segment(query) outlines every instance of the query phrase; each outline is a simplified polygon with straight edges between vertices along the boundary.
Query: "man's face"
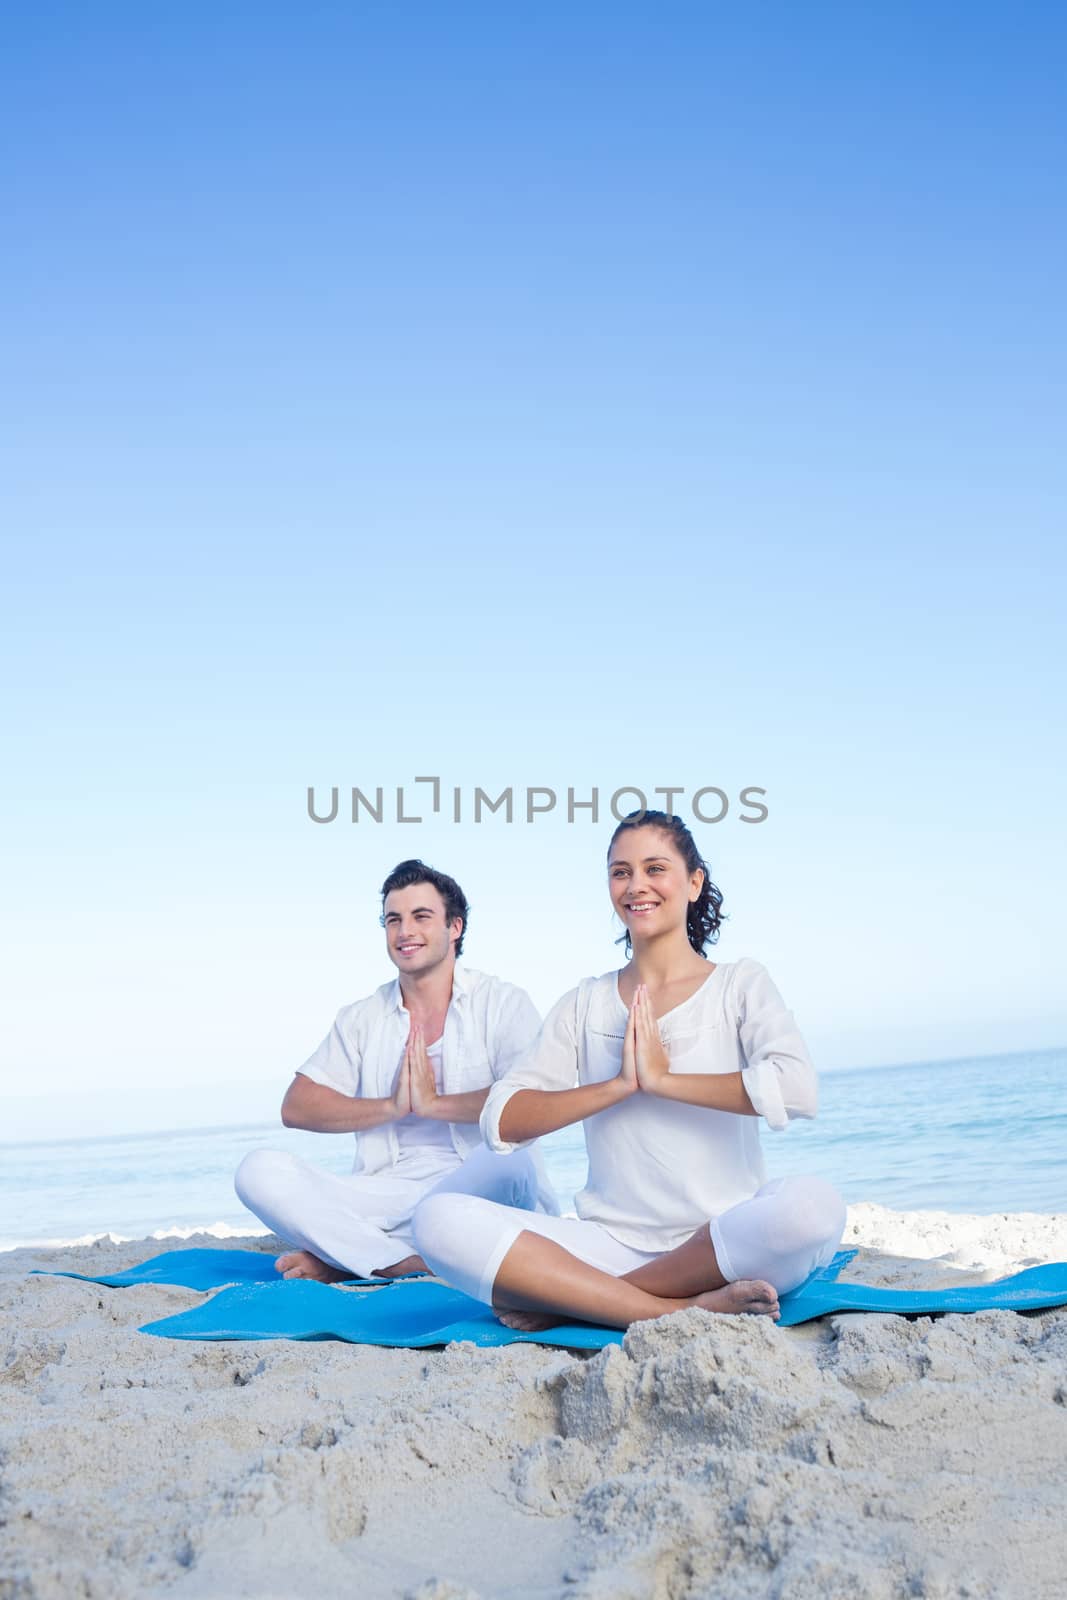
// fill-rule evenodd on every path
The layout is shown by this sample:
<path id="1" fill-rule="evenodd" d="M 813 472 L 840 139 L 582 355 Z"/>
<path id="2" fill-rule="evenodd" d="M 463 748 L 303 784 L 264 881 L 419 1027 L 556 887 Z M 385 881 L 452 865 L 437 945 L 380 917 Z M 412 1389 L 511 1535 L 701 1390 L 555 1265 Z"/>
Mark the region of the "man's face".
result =
<path id="1" fill-rule="evenodd" d="M 444 899 L 431 883 L 421 883 L 389 892 L 384 903 L 383 916 L 389 958 L 403 975 L 416 975 L 426 973 L 451 957 L 453 947 L 462 932 L 462 920 L 456 917 L 450 924 L 446 919 Z"/>

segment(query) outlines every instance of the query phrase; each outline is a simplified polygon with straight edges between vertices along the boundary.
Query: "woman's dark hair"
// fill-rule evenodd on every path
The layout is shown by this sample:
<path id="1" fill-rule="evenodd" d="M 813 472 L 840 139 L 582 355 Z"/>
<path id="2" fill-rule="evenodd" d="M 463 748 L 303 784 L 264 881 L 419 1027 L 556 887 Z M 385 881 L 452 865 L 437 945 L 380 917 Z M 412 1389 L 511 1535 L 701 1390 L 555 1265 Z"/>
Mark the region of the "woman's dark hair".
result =
<path id="1" fill-rule="evenodd" d="M 721 910 L 723 895 L 711 878 L 710 870 L 700 854 L 690 831 L 680 817 L 656 809 L 629 813 L 618 825 L 609 844 L 608 861 L 616 840 L 626 831 L 646 826 L 652 826 L 669 835 L 677 852 L 682 858 L 689 874 L 699 870 L 703 872 L 703 883 L 697 900 L 689 905 L 687 915 L 687 932 L 690 944 L 697 953 L 703 955 L 706 945 L 718 942 L 720 923 L 726 918 Z M 628 930 L 624 936 L 627 956 L 631 954 L 631 940 Z"/>
<path id="2" fill-rule="evenodd" d="M 418 859 L 409 859 L 398 864 L 384 881 L 380 892 L 383 905 L 383 914 L 380 920 L 384 927 L 384 902 L 390 892 L 424 883 L 430 884 L 438 891 L 444 903 L 446 924 L 459 917 L 462 921 L 461 933 L 455 945 L 454 953 L 457 958 L 461 954 L 469 917 L 469 906 L 461 888 L 453 878 L 427 865 Z"/>

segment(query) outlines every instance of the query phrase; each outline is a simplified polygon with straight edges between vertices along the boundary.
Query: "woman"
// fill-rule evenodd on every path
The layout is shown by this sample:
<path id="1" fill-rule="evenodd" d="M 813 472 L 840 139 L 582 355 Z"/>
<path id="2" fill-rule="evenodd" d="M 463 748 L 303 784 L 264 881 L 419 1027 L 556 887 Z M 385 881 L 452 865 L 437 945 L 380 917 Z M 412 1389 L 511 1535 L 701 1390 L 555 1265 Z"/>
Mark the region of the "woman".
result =
<path id="1" fill-rule="evenodd" d="M 778 1296 L 830 1261 L 843 1233 L 846 1206 L 830 1184 L 815 1176 L 766 1180 L 757 1125 L 761 1117 L 775 1129 L 816 1112 L 816 1078 L 804 1042 L 765 968 L 751 959 L 709 965 L 702 952 L 718 938 L 722 899 L 682 819 L 652 810 L 623 819 L 608 848 L 608 881 L 613 905 L 626 930 L 628 963 L 620 972 L 586 980 L 553 1007 L 531 1052 L 491 1090 L 480 1121 L 486 1144 L 501 1153 L 575 1122 L 583 1121 L 589 1157 L 588 1183 L 576 1200 L 578 1219 L 533 1215 L 471 1196 L 432 1195 L 415 1211 L 414 1228 L 419 1253 L 445 1281 L 492 1305 L 509 1326 L 530 1330 L 573 1319 L 620 1327 L 685 1307 L 779 1316 Z"/>

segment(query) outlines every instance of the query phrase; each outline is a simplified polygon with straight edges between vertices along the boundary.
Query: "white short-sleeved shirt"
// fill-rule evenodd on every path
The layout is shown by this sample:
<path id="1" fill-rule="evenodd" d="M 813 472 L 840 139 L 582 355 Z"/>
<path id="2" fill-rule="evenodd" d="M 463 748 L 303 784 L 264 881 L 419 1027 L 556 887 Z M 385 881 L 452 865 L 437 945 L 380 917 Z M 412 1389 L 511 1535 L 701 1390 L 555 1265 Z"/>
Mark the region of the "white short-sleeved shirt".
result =
<path id="1" fill-rule="evenodd" d="M 641 1251 L 659 1252 L 675 1248 L 706 1221 L 753 1195 L 766 1179 L 759 1134 L 760 1119 L 779 1130 L 795 1117 L 814 1117 L 817 1106 L 817 1076 L 796 1023 L 765 968 L 753 959 L 718 964 L 695 995 L 659 1018 L 658 1027 L 674 1073 L 726 1074 L 739 1071 L 757 1116 L 725 1112 L 639 1093 L 586 1119 L 583 1125 L 589 1158 L 588 1184 L 575 1199 L 579 1217 L 599 1223 L 620 1241 Z M 570 990 L 551 1010 L 534 1047 L 489 1094 L 480 1123 L 488 1147 L 501 1153 L 516 1148 L 499 1137 L 500 1117 L 511 1096 L 522 1088 L 558 1090 L 607 1080 L 619 1074 L 628 1011 L 619 994 L 615 971 Z"/>
<path id="2" fill-rule="evenodd" d="M 449 1096 L 484 1089 L 503 1076 L 536 1040 L 541 1020 L 527 993 L 517 986 L 457 963 L 454 969 L 453 990 L 441 1038 L 440 1085 Z M 411 1026 L 398 978 L 380 987 L 371 996 L 340 1009 L 330 1033 L 298 1071 L 310 1079 L 352 1097 L 385 1098 L 392 1094 Z M 395 1123 L 355 1133 L 354 1173 L 376 1173 L 396 1165 L 400 1152 Z M 462 1159 L 480 1145 L 481 1137 L 477 1124 L 444 1124 L 456 1154 Z"/>

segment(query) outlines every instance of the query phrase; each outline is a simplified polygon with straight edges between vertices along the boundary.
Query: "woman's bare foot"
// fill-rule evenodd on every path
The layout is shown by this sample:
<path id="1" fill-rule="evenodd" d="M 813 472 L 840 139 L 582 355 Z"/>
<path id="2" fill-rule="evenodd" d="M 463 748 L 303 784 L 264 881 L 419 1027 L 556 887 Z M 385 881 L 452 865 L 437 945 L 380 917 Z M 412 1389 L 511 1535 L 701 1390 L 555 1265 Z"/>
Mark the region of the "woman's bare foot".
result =
<path id="1" fill-rule="evenodd" d="M 512 1330 L 531 1333 L 538 1332 L 563 1324 L 567 1319 L 559 1315 L 529 1311 L 493 1307 L 494 1314 L 501 1323 Z"/>
<path id="2" fill-rule="evenodd" d="M 390 1278 L 417 1273 L 427 1273 L 429 1270 L 424 1260 L 419 1255 L 412 1255 L 390 1266 L 379 1269 L 375 1269 L 372 1275 L 376 1277 Z"/>
<path id="3" fill-rule="evenodd" d="M 286 1279 L 306 1279 L 330 1283 L 342 1280 L 352 1275 L 322 1260 L 309 1251 L 299 1250 L 284 1254 L 275 1261 L 276 1270 Z"/>
<path id="4" fill-rule="evenodd" d="M 760 1280 L 739 1280 L 685 1301 L 665 1302 L 663 1315 L 676 1310 L 695 1307 L 722 1314 L 761 1314 L 779 1318 L 780 1311 L 777 1293 L 770 1284 Z M 572 1320 L 563 1315 L 493 1306 L 494 1313 L 500 1322 L 516 1332 L 540 1332 Z"/>
<path id="5" fill-rule="evenodd" d="M 696 1296 L 689 1304 L 714 1312 L 723 1313 L 769 1315 L 777 1319 L 780 1315 L 778 1296 L 773 1286 L 762 1280 L 742 1280 L 726 1283 L 723 1287 Z"/>

